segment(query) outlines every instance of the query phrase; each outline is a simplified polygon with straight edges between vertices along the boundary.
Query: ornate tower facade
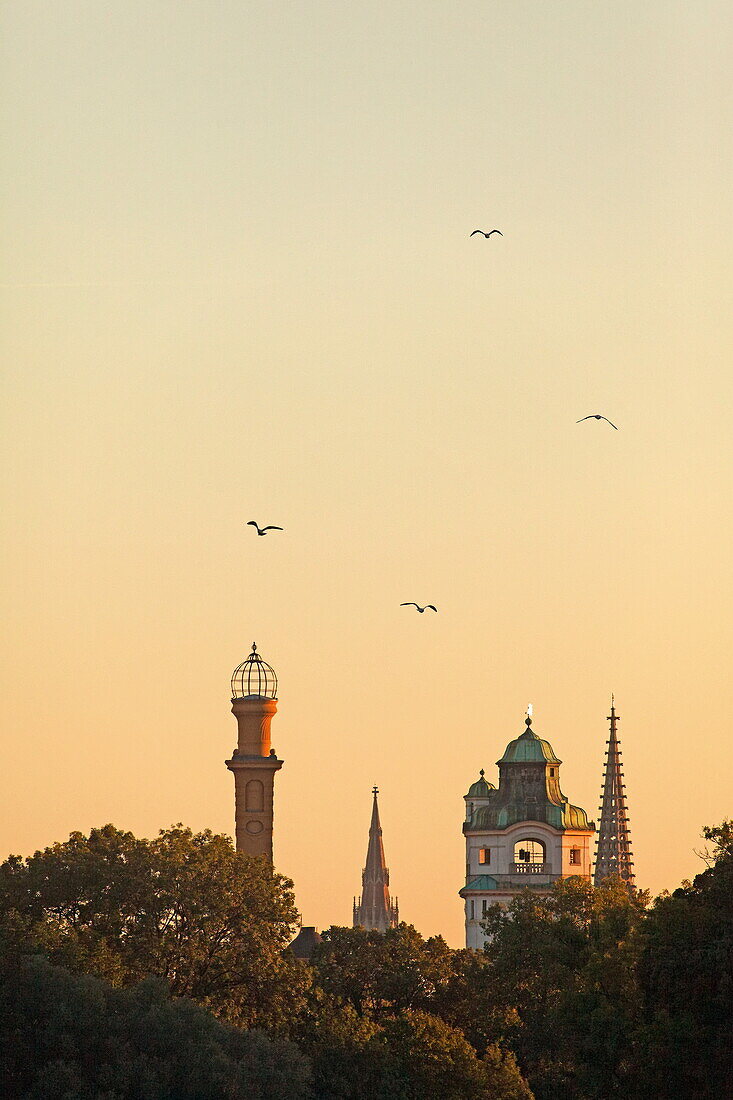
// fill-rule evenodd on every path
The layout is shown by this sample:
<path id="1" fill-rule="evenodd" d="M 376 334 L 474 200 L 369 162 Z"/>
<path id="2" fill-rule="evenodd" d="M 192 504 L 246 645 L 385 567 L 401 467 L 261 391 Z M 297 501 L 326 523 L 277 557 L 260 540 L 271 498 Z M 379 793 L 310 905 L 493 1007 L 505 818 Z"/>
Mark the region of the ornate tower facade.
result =
<path id="1" fill-rule="evenodd" d="M 238 727 L 238 744 L 226 766 L 234 773 L 235 787 L 235 831 L 237 851 L 256 856 L 264 856 L 271 864 L 273 857 L 273 810 L 274 774 L 284 765 L 271 747 L 270 725 L 277 708 L 277 678 L 275 672 L 258 654 L 254 642 L 250 655 L 233 673 L 231 682 L 232 692 L 232 713 L 236 716 Z"/>
<path id="2" fill-rule="evenodd" d="M 478 949 L 484 946 L 485 936 L 481 924 L 492 904 L 506 905 L 525 888 L 544 895 L 557 880 L 576 875 L 591 881 L 590 841 L 595 828 L 583 809 L 570 804 L 561 791 L 559 777 L 561 763 L 549 742 L 539 738 L 532 728 L 532 718 L 528 715 L 523 733 L 509 744 L 498 763 L 499 773 L 498 788 L 484 778 L 483 770 L 465 797 L 466 813 L 463 830 L 466 840 L 466 884 L 459 892 L 465 903 L 466 947 Z"/>
<path id="3" fill-rule="evenodd" d="M 376 785 L 373 789 L 373 803 L 366 862 L 362 875 L 362 893 L 359 899 L 354 898 L 353 915 L 353 926 L 383 932 L 388 928 L 397 926 L 399 922 L 398 904 L 390 902 L 389 885 L 389 872 L 386 865 L 377 798 L 379 792 Z"/>
<path id="4" fill-rule="evenodd" d="M 614 700 L 612 695 L 611 712 L 607 719 L 610 723 L 610 731 L 608 739 L 595 864 L 594 885 L 598 886 L 605 878 L 616 875 L 631 890 L 635 887 L 629 823 L 621 759 L 621 749 L 616 727 L 619 719 L 615 711 Z"/>

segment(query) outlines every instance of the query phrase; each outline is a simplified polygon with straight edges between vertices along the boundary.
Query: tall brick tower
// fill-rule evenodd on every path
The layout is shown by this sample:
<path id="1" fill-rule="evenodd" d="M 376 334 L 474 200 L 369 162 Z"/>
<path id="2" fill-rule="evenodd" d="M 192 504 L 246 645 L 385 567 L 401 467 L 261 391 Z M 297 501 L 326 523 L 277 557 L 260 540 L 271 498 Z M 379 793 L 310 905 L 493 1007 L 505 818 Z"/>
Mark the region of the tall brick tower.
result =
<path id="1" fill-rule="evenodd" d="M 238 722 L 238 745 L 226 765 L 235 775 L 235 805 L 236 849 L 249 855 L 264 856 L 271 864 L 273 859 L 273 808 L 274 774 L 284 765 L 271 747 L 270 732 L 271 719 L 277 710 L 277 678 L 275 672 L 258 654 L 254 642 L 251 653 L 232 675 L 232 711 Z"/>
<path id="2" fill-rule="evenodd" d="M 619 719 L 615 712 L 614 699 L 612 695 L 611 712 L 608 718 L 610 726 L 600 812 L 594 879 L 594 885 L 598 886 L 605 878 L 615 875 L 631 890 L 635 887 L 629 823 L 621 759 L 621 751 L 616 726 Z"/>

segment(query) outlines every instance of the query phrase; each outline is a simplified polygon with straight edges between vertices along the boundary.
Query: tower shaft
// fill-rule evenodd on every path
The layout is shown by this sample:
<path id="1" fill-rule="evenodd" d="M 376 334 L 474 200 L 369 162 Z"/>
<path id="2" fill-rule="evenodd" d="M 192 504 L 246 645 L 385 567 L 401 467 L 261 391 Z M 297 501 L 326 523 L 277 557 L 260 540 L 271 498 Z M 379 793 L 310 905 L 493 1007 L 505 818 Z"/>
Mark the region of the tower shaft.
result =
<path id="1" fill-rule="evenodd" d="M 594 879 L 594 885 L 598 886 L 608 876 L 617 876 L 630 890 L 634 888 L 634 876 L 629 823 L 621 759 L 621 752 L 617 729 L 618 718 L 612 698 L 611 713 L 608 718 L 610 730 L 607 748 L 598 834 Z"/>
<path id="2" fill-rule="evenodd" d="M 235 780 L 235 831 L 237 851 L 254 856 L 264 856 L 271 864 L 273 859 L 273 822 L 274 776 L 284 763 L 275 756 L 270 744 L 270 722 L 277 709 L 277 700 L 256 696 L 233 700 L 232 709 L 238 723 L 238 745 L 226 766 L 233 772 Z"/>

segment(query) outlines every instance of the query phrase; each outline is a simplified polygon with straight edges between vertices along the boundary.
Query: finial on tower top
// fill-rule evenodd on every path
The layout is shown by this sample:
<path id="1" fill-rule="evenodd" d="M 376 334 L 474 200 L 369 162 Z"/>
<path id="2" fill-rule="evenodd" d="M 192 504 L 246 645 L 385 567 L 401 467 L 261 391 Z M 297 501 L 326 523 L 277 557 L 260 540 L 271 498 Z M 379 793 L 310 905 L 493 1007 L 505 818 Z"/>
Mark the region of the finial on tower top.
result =
<path id="1" fill-rule="evenodd" d="M 257 647 L 256 642 L 253 642 L 252 645 L 252 653 L 256 653 L 257 649 Z"/>
<path id="2" fill-rule="evenodd" d="M 483 767 L 481 770 L 480 768 L 480 774 L 481 778 L 483 778 L 485 774 Z"/>
<path id="3" fill-rule="evenodd" d="M 533 707 L 530 702 L 527 707 L 526 714 L 525 724 L 529 727 L 531 726 L 532 722 Z"/>
<path id="4" fill-rule="evenodd" d="M 378 795 L 379 791 L 378 787 L 375 785 L 372 792 L 375 798 Z"/>

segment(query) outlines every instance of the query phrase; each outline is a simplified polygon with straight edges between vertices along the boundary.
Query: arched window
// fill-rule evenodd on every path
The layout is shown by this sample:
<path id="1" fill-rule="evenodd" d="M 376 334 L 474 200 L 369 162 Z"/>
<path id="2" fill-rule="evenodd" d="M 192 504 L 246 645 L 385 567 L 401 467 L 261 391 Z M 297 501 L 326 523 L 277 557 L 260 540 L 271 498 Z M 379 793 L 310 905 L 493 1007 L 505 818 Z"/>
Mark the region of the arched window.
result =
<path id="1" fill-rule="evenodd" d="M 545 847 L 543 842 L 534 838 L 524 838 L 516 842 L 514 849 L 514 871 L 532 873 L 533 871 L 537 873 L 545 862 Z"/>
<path id="2" fill-rule="evenodd" d="M 251 812 L 262 812 L 264 809 L 264 790 L 263 783 L 259 780 L 255 779 L 247 782 L 245 789 L 245 810 Z"/>

